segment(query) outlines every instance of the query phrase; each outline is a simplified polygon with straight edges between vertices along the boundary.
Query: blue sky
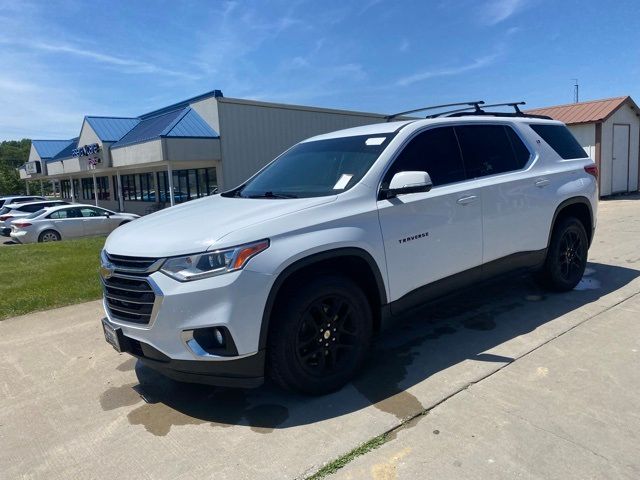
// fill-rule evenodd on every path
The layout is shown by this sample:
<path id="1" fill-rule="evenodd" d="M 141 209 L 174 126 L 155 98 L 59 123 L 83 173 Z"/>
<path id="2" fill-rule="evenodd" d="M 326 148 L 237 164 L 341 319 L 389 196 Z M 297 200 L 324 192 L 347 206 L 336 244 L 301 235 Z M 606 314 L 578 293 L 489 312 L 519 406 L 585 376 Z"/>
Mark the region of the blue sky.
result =
<path id="1" fill-rule="evenodd" d="M 525 99 L 530 107 L 572 102 L 572 78 L 579 78 L 582 100 L 630 94 L 640 101 L 640 30 L 636 25 L 640 12 L 638 0 L 597 1 L 549 0 L 450 0 L 276 1 L 52 1 L 0 0 L 0 139 L 37 138 L 69 138 L 77 135 L 84 115 L 134 116 L 216 88 L 227 96 L 378 112 L 393 112 L 429 104 L 482 99 L 493 102 Z"/>

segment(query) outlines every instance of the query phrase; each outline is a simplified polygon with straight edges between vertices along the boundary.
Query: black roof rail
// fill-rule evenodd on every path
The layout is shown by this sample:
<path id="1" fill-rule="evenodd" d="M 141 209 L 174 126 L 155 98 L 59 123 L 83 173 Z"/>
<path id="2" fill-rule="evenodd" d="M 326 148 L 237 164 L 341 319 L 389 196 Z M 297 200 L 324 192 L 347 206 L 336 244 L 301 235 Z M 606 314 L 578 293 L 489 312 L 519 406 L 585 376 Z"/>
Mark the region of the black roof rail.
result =
<path id="1" fill-rule="evenodd" d="M 391 121 L 393 118 L 423 111 L 455 106 L 460 106 L 464 105 L 468 107 L 463 110 L 467 110 L 471 108 L 475 108 L 477 112 L 481 110 L 479 105 L 484 105 L 485 101 L 479 101 L 463 102 L 437 105 L 433 106 L 429 106 L 412 110 L 401 112 L 386 116 L 385 118 L 387 122 Z M 455 111 L 461 111 L 460 109 Z"/>
<path id="2" fill-rule="evenodd" d="M 458 112 L 447 115 L 448 118 L 458 117 L 473 116 L 503 117 L 530 118 L 542 119 L 547 120 L 553 120 L 553 118 L 548 116 L 542 115 L 531 114 L 510 112 L 484 112 L 480 113 L 472 112 Z"/>
<path id="3" fill-rule="evenodd" d="M 441 112 L 429 116 L 426 118 L 436 118 L 445 115 L 448 117 L 454 117 L 474 115 L 482 115 L 498 117 L 502 116 L 505 117 L 521 117 L 545 119 L 551 120 L 553 118 L 547 116 L 541 115 L 526 114 L 520 110 L 519 106 L 527 103 L 522 101 L 520 102 L 512 102 L 483 105 L 482 108 L 475 107 L 470 113 L 472 107 L 468 107 L 449 111 Z M 514 112 L 488 112 L 483 109 L 494 107 L 498 107 L 500 106 L 509 106 L 514 108 Z"/>

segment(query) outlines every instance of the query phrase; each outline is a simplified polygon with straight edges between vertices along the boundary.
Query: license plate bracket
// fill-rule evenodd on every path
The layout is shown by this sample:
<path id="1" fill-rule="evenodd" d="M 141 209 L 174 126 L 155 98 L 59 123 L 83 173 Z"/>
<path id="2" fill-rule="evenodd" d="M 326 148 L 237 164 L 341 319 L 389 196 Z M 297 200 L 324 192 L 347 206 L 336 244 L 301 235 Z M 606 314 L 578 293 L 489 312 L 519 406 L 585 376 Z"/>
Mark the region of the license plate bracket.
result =
<path id="1" fill-rule="evenodd" d="M 123 338 L 122 329 L 113 327 L 106 319 L 102 319 L 102 323 L 105 339 L 116 351 L 121 352 L 123 351 L 122 344 L 123 346 Z"/>

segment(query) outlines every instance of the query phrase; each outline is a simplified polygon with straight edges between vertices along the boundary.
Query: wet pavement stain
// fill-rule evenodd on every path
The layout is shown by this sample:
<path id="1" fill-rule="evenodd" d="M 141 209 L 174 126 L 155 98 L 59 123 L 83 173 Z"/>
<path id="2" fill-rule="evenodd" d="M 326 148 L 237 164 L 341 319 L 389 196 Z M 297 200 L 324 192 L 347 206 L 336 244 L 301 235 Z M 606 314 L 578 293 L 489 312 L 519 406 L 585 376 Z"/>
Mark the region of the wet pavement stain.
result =
<path id="1" fill-rule="evenodd" d="M 545 296 L 542 295 L 532 294 L 533 295 L 529 295 L 525 296 L 525 300 L 532 302 L 534 302 L 541 301 L 545 299 Z"/>
<path id="2" fill-rule="evenodd" d="M 458 330 L 456 328 L 446 325 L 448 326 L 442 326 L 435 329 L 435 333 L 439 335 L 449 335 L 454 333 Z"/>
<path id="3" fill-rule="evenodd" d="M 164 404 L 159 403 L 157 404 L 146 404 L 131 411 L 127 416 L 130 424 L 135 425 L 143 425 L 146 431 L 157 436 L 166 436 L 169 432 L 172 426 L 197 425 L 205 423 L 207 421 L 192 417 L 177 411 Z"/>
<path id="4" fill-rule="evenodd" d="M 122 372 L 131 371 L 135 369 L 136 363 L 137 360 L 134 358 L 130 358 L 124 362 L 117 367 L 116 368 L 117 370 Z"/>
<path id="5" fill-rule="evenodd" d="M 127 384 L 117 387 L 112 387 L 106 390 L 100 397 L 99 401 L 103 410 L 108 411 L 127 406 L 130 406 L 134 405 L 142 400 L 141 395 L 133 388 L 138 384 L 134 383 Z"/>
<path id="6" fill-rule="evenodd" d="M 493 330 L 497 325 L 494 319 L 499 316 L 512 311 L 523 305 L 518 302 L 514 302 L 497 306 L 486 312 L 481 312 L 464 319 L 463 319 L 462 324 L 466 329 L 485 331 Z"/>
<path id="7" fill-rule="evenodd" d="M 247 391 L 238 389 L 218 389 L 202 385 L 186 384 L 173 381 L 139 364 L 136 370 L 140 384 L 134 386 L 147 403 L 129 412 L 127 418 L 132 425 L 141 425 L 150 433 L 157 436 L 166 436 L 173 426 L 211 424 L 211 426 L 225 428 L 236 425 L 247 425 L 256 433 L 268 434 L 288 420 L 289 412 L 285 406 L 269 403 L 252 405 Z M 132 384 L 126 387 L 132 388 Z"/>
<path id="8" fill-rule="evenodd" d="M 493 319 L 491 315 L 484 313 L 486 314 L 479 314 L 470 318 L 463 320 L 463 326 L 468 329 L 486 331 L 492 330 L 496 327 L 496 323 Z"/>
<path id="9" fill-rule="evenodd" d="M 272 404 L 262 404 L 245 411 L 245 418 L 247 419 L 252 431 L 263 434 L 272 432 L 276 426 L 282 424 L 288 419 L 289 415 L 288 409 L 284 406 Z"/>
<path id="10" fill-rule="evenodd" d="M 354 380 L 353 385 L 374 407 L 382 411 L 393 415 L 402 420 L 417 414 L 423 410 L 423 406 L 416 397 L 409 392 L 404 390 L 399 384 L 407 376 L 408 368 L 413 362 L 418 353 L 411 352 L 413 348 L 420 345 L 425 339 L 425 335 L 418 337 L 407 343 L 397 347 L 383 349 L 379 347 L 372 355 L 366 371 L 359 377 Z"/>

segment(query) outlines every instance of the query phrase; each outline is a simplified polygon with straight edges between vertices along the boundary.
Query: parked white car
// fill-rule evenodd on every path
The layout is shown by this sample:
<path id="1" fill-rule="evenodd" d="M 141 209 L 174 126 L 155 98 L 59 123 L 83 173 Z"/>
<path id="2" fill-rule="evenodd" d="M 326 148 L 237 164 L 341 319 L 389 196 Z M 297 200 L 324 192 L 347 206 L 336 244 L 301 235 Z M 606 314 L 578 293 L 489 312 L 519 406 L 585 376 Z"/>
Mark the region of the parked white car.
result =
<path id="1" fill-rule="evenodd" d="M 563 123 L 543 117 L 513 113 L 483 111 L 477 102 L 466 112 L 452 112 L 442 117 L 375 124 L 321 135 L 295 145 L 234 190 L 155 213 L 115 231 L 106 241 L 101 266 L 106 316 L 102 323 L 107 342 L 170 377 L 183 381 L 248 387 L 261 384 L 266 374 L 285 388 L 312 394 L 331 392 L 348 382 L 364 363 L 374 335 L 387 320 L 446 293 L 515 271 L 534 271 L 542 286 L 559 292 L 573 289 L 582 278 L 595 228 L 598 197 L 597 168 Z"/>
<path id="2" fill-rule="evenodd" d="M 107 235 L 120 226 L 139 218 L 139 214 L 119 213 L 89 205 L 74 204 L 72 205 L 58 206 L 40 210 L 28 216 L 11 222 L 11 238 L 20 243 L 49 242 L 91 236 Z"/>
<path id="3" fill-rule="evenodd" d="M 45 208 L 61 205 L 68 205 L 69 202 L 58 200 L 41 200 L 43 201 L 38 201 L 23 203 L 15 203 L 7 204 L 0 209 L 0 235 L 8 237 L 10 236 L 11 228 L 10 224 L 14 220 L 25 217 Z"/>
<path id="4" fill-rule="evenodd" d="M 30 202 L 40 200 L 46 200 L 46 198 L 41 196 L 23 196 L 17 195 L 19 196 L 0 196 L 0 207 L 14 203 L 19 203 Z"/>

